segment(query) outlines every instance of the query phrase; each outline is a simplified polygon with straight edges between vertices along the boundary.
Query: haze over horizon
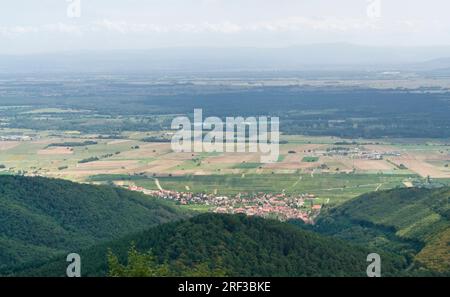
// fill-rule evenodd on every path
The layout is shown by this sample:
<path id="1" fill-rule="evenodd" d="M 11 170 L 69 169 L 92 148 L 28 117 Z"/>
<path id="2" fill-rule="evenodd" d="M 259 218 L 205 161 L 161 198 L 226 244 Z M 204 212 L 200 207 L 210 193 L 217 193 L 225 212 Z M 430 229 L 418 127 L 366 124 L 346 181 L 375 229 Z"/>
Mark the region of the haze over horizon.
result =
<path id="1" fill-rule="evenodd" d="M 338 2 L 329 0 L 307 1 L 285 0 L 281 1 L 231 0 L 177 0 L 153 1 L 133 0 L 129 1 L 83 0 L 44 0 L 40 1 L 18 0 L 0 9 L 0 54 L 29 54 L 93 50 L 98 51 L 131 49 L 212 47 L 255 48 L 274 48 L 315 44 L 354 44 L 381 47 L 429 47 L 450 45 L 450 20 L 447 15 L 449 4 L 443 0 L 428 1 L 426 6 L 419 0 L 398 0 L 394 1 L 378 0 L 346 0 Z"/>

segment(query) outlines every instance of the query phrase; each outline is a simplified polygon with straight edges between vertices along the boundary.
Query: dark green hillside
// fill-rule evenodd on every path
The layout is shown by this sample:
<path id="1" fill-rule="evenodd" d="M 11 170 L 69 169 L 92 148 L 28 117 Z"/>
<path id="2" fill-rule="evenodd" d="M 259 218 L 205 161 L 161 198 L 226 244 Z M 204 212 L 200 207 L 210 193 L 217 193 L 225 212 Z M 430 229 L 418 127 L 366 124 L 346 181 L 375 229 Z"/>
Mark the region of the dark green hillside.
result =
<path id="1" fill-rule="evenodd" d="M 306 231 L 287 223 L 240 215 L 203 214 L 187 220 L 161 225 L 136 235 L 88 249 L 81 253 L 82 265 L 82 275 L 87 276 L 104 275 L 108 274 L 107 256 L 109 247 L 122 263 L 126 263 L 126 253 L 134 243 L 140 253 L 151 251 L 156 258 L 157 264 L 168 264 L 168 275 L 185 275 L 190 268 L 203 267 L 202 271 L 224 271 L 227 276 L 366 276 L 367 258 L 369 251 L 363 248 L 352 246 L 343 242 Z M 41 267 L 22 271 L 23 275 L 64 275 L 66 264 L 65 259 L 61 257 Z M 396 273 L 406 265 L 405 261 L 400 257 L 383 254 L 383 272 L 387 275 Z"/>
<path id="2" fill-rule="evenodd" d="M 72 252 L 84 247 L 121 237 L 129 233 L 143 230 L 157 224 L 163 223 L 186 216 L 173 208 L 167 203 L 133 192 L 111 187 L 78 184 L 67 181 L 34 177 L 8 176 L 0 176 L 0 271 L 5 272 L 10 267 L 32 261 L 43 261 L 62 252 Z"/>
<path id="3" fill-rule="evenodd" d="M 371 247 L 379 247 L 389 250 L 408 254 L 415 259 L 417 264 L 424 264 L 427 268 L 441 272 L 450 271 L 450 209 L 449 204 L 450 188 L 441 188 L 439 189 L 397 189 L 365 194 L 342 205 L 322 213 L 314 230 L 326 234 L 335 236 Z"/>

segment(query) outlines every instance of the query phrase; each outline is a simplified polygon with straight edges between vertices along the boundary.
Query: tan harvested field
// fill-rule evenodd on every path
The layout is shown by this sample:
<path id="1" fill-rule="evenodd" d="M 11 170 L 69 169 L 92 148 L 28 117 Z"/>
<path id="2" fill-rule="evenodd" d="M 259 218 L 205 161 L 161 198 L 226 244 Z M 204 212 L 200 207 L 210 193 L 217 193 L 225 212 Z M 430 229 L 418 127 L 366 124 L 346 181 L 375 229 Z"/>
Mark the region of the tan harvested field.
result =
<path id="1" fill-rule="evenodd" d="M 403 164 L 410 170 L 414 172 L 423 177 L 429 176 L 435 178 L 450 178 L 450 171 L 446 171 L 431 164 L 409 153 L 407 153 L 399 157 L 394 157 L 389 159 L 397 165 Z"/>
<path id="2" fill-rule="evenodd" d="M 131 142 L 131 140 L 123 139 L 117 139 L 119 140 L 114 140 L 107 143 L 109 145 L 115 145 L 120 144 L 127 143 Z"/>
<path id="3" fill-rule="evenodd" d="M 18 141 L 0 141 L 0 151 L 3 151 L 11 149 L 19 145 L 21 143 Z"/>
<path id="4" fill-rule="evenodd" d="M 347 157 L 339 156 L 331 156 L 333 157 L 327 156 L 323 156 L 320 160 L 322 164 L 326 164 L 328 167 L 333 168 L 339 168 L 340 170 L 347 171 L 351 171 L 353 168 L 353 166 L 355 159 L 351 159 Z"/>
<path id="5" fill-rule="evenodd" d="M 140 166 L 136 160 L 126 160 L 124 161 L 96 161 L 87 163 L 77 164 L 77 168 L 82 170 L 89 169 L 95 170 L 104 169 L 114 169 L 119 168 L 119 169 L 123 167 L 126 168 L 136 168 Z"/>
<path id="6" fill-rule="evenodd" d="M 98 161 L 80 164 L 63 171 L 53 171 L 48 174 L 58 177 L 70 177 L 76 179 L 84 179 L 88 177 L 93 175 L 104 174 L 131 174 L 139 172 L 140 165 L 138 161 L 132 160 L 126 161 Z"/>
<path id="7" fill-rule="evenodd" d="M 162 154 L 166 154 L 171 152 L 170 144 L 164 143 L 150 143 L 146 144 L 142 144 L 138 150 L 131 150 L 125 151 L 120 154 L 120 158 L 125 158 L 136 159 L 147 158 L 161 155 Z"/>
<path id="8" fill-rule="evenodd" d="M 32 144 L 43 145 L 47 145 L 51 143 L 64 142 L 64 139 L 49 139 L 45 138 L 43 139 L 35 140 L 31 141 Z"/>
<path id="9" fill-rule="evenodd" d="M 353 160 L 353 164 L 355 168 L 355 169 L 363 171 L 375 171 L 392 170 L 396 167 L 383 160 Z"/>
<path id="10" fill-rule="evenodd" d="M 181 160 L 165 159 L 161 159 L 159 160 L 153 161 L 143 168 L 142 172 L 155 173 L 167 173 L 171 171 L 170 169 L 171 169 L 177 166 L 183 164 L 184 160 L 180 159 Z"/>
<path id="11" fill-rule="evenodd" d="M 282 162 L 278 162 L 281 163 L 299 163 L 302 159 L 303 158 L 302 155 L 298 154 L 286 154 Z"/>
<path id="12" fill-rule="evenodd" d="M 260 155 L 256 153 L 225 153 L 222 155 L 218 156 L 214 156 L 205 158 L 203 162 L 207 163 L 208 164 L 239 164 L 244 162 L 249 163 L 259 163 L 260 161 Z"/>
<path id="13" fill-rule="evenodd" d="M 450 159 L 450 155 L 448 154 L 442 154 L 437 151 L 412 151 L 408 153 L 415 156 L 415 158 L 419 160 L 441 160 Z"/>
<path id="14" fill-rule="evenodd" d="M 409 170 L 423 177 L 429 176 L 435 178 L 450 178 L 450 170 L 438 166 L 432 163 L 439 163 L 450 159 L 449 153 L 440 147 L 428 146 L 430 147 L 418 146 L 404 146 L 400 148 L 389 145 L 366 145 L 365 148 L 374 151 L 381 152 L 379 151 L 388 152 L 399 152 L 402 156 L 388 157 L 386 158 L 398 166 L 401 164 L 405 165 Z"/>
<path id="15" fill-rule="evenodd" d="M 450 159 L 450 155 L 448 154 L 435 154 L 437 155 L 427 157 L 426 160 L 429 161 L 443 161 L 448 162 Z"/>
<path id="16" fill-rule="evenodd" d="M 264 163 L 263 168 L 272 169 L 309 169 L 318 167 L 321 164 L 317 162 L 297 162 L 299 161 L 291 162 L 286 162 L 282 162 L 265 164 Z"/>
<path id="17" fill-rule="evenodd" d="M 161 156 L 161 159 L 166 160 L 184 160 L 182 161 L 190 160 L 198 156 L 198 154 L 196 153 L 188 153 L 186 152 L 180 153 L 171 152 Z"/>
<path id="18" fill-rule="evenodd" d="M 67 147 L 52 147 L 46 149 L 40 150 L 36 153 L 39 155 L 69 155 L 73 154 L 73 150 L 71 148 Z"/>
<path id="19" fill-rule="evenodd" d="M 68 177 L 73 178 L 77 180 L 85 180 L 87 177 L 95 175 L 108 174 L 132 174 L 137 172 L 129 168 L 121 169 L 122 168 L 108 169 L 94 169 L 88 170 L 74 169 L 76 168 L 68 170 L 60 171 L 51 171 L 50 170 L 49 175 L 55 177 L 59 177 L 63 178 Z"/>
<path id="20" fill-rule="evenodd" d="M 174 176 L 193 175 L 211 175 L 211 171 L 205 170 L 191 169 L 187 169 L 189 170 L 171 170 L 170 173 Z M 234 173 L 230 171 L 225 173 Z"/>
<path id="21" fill-rule="evenodd" d="M 280 154 L 288 154 L 289 151 L 294 151 L 298 154 L 306 154 L 310 153 L 314 151 L 321 150 L 325 149 L 328 145 L 322 144 L 300 144 L 296 145 L 292 144 L 288 144 L 280 147 Z M 291 154 L 294 155 L 296 154 Z"/>

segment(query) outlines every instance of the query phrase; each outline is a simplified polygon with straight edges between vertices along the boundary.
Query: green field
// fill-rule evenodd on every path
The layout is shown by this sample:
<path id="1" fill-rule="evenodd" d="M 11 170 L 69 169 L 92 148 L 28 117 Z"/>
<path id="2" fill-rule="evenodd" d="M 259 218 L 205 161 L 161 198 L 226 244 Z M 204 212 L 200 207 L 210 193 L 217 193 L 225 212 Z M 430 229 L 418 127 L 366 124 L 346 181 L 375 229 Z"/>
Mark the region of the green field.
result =
<path id="1" fill-rule="evenodd" d="M 319 159 L 319 157 L 315 157 L 307 156 L 302 158 L 302 162 L 317 162 Z"/>
<path id="2" fill-rule="evenodd" d="M 253 169 L 258 168 L 263 164 L 259 163 L 242 163 L 238 164 L 234 166 L 233 167 L 233 168 L 240 169 Z"/>
<path id="3" fill-rule="evenodd" d="M 413 176 L 407 175 L 389 175 L 361 174 L 350 174 L 338 173 L 336 174 L 322 174 L 313 176 L 306 174 L 297 175 L 291 174 L 275 174 L 271 175 L 265 174 L 252 174 L 243 176 L 231 175 L 189 176 L 158 177 L 159 181 L 163 189 L 179 191 L 181 192 L 186 191 L 186 185 L 192 192 L 213 193 L 228 195 L 232 195 L 245 192 L 250 193 L 266 192 L 294 194 L 309 193 L 314 194 L 328 203 L 339 203 L 348 199 L 370 191 L 381 190 L 398 187 L 402 187 L 402 181 Z M 154 179 L 134 177 L 133 181 L 136 185 L 144 187 L 148 189 L 157 189 Z M 113 176 L 107 176 L 104 180 L 113 178 Z M 96 178 L 97 182 L 102 179 Z M 122 176 L 122 180 L 127 178 Z"/>

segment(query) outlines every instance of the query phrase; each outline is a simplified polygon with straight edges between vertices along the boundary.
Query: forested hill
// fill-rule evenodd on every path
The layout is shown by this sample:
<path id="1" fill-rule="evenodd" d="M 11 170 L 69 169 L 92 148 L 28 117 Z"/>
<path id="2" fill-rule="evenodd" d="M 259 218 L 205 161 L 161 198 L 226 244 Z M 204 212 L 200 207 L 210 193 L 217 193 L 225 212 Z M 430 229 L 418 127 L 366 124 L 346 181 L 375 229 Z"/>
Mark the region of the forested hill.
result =
<path id="1" fill-rule="evenodd" d="M 73 252 L 84 247 L 121 237 L 131 232 L 138 232 L 158 224 L 186 217 L 186 215 L 173 208 L 167 203 L 141 194 L 112 187 L 78 184 L 67 181 L 37 177 L 7 176 L 3 174 L 0 178 L 0 274 L 6 272 L 9 268 L 31 261 L 44 261 L 62 252 Z"/>
<path id="2" fill-rule="evenodd" d="M 343 242 L 306 231 L 287 223 L 240 215 L 203 214 L 186 220 L 160 225 L 147 231 L 112 242 L 88 249 L 81 253 L 82 265 L 82 275 L 87 276 L 107 275 L 110 268 L 107 260 L 108 250 L 118 258 L 119 263 L 123 264 L 127 263 L 127 252 L 134 245 L 138 254 L 132 253 L 128 269 L 116 269 L 115 275 L 129 276 L 186 275 L 266 276 L 365 276 L 367 265 L 366 259 L 369 251 L 363 248 L 352 246 Z M 60 257 L 43 266 L 22 271 L 23 275 L 45 276 L 49 275 L 64 276 L 66 264 L 64 257 Z M 395 274 L 406 267 L 404 258 L 383 254 L 383 274 Z M 165 268 L 163 269 L 145 269 L 146 264 Z M 147 257 L 149 250 L 153 256 Z"/>
<path id="3" fill-rule="evenodd" d="M 323 211 L 313 230 L 374 248 L 376 247 L 409 255 L 417 265 L 422 265 L 431 270 L 436 271 L 450 273 L 450 208 L 449 204 L 450 194 L 450 188 L 446 187 L 438 189 L 396 189 L 365 194 L 342 205 L 327 211 Z"/>

